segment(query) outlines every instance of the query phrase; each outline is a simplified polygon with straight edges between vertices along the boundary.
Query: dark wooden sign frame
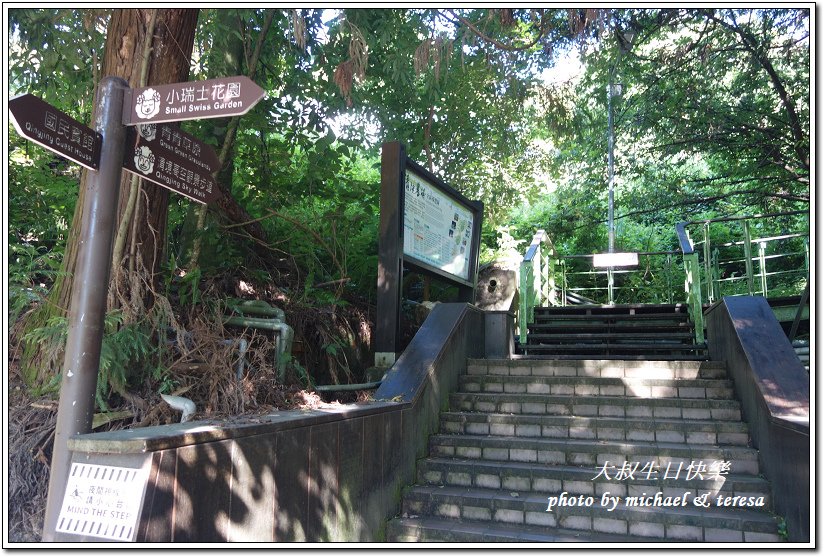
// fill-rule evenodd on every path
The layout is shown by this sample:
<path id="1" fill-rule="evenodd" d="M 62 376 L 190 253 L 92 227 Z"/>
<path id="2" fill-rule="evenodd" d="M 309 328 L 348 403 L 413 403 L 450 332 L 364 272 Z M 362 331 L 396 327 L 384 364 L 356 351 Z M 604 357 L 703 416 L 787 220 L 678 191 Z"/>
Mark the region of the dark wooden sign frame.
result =
<path id="1" fill-rule="evenodd" d="M 399 142 L 389 142 L 382 145 L 381 164 L 381 187 L 379 241 L 379 266 L 378 270 L 376 350 L 375 363 L 376 367 L 387 367 L 393 364 L 397 354 L 400 335 L 400 313 L 402 289 L 402 275 L 404 267 L 433 277 L 458 287 L 458 301 L 473 303 L 477 279 L 481 230 L 483 213 L 483 203 L 468 199 L 441 179 L 407 157 L 404 145 Z M 460 277 L 404 252 L 405 179 L 407 170 L 411 172 L 464 209 L 472 213 L 472 228 L 467 248 L 469 254 L 468 267 L 468 278 Z"/>

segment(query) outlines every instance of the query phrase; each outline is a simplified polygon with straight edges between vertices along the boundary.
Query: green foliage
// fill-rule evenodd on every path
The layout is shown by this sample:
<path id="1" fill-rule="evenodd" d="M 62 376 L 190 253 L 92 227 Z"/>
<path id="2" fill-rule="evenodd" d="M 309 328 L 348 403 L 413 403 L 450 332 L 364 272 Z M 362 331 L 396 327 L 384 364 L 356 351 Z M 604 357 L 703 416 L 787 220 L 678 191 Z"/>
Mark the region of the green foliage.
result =
<path id="1" fill-rule="evenodd" d="M 82 122 L 87 122 L 91 113 L 92 99 L 105 39 L 106 26 L 109 16 L 110 9 L 27 9 L 9 9 L 10 41 L 9 80 L 11 94 L 33 93 Z"/>
<path id="2" fill-rule="evenodd" d="M 199 267 L 190 271 L 180 278 L 178 282 L 178 299 L 182 306 L 199 304 L 201 299 L 200 284 L 202 275 L 202 271 Z"/>
<path id="3" fill-rule="evenodd" d="M 292 370 L 292 371 L 297 377 L 303 387 L 308 390 L 314 389 L 315 384 L 308 370 L 293 357 L 292 357 L 287 364 L 287 368 Z"/>
<path id="4" fill-rule="evenodd" d="M 9 287 L 9 321 L 13 324 L 26 309 L 33 303 L 41 301 L 47 293 L 47 286 L 57 274 L 60 264 L 59 255 L 26 243 L 10 243 L 9 248 L 8 283 Z"/>
<path id="5" fill-rule="evenodd" d="M 148 360 L 155 351 L 152 341 L 152 330 L 144 323 L 123 323 L 123 312 L 115 311 L 106 315 L 104 327 L 105 331 L 101 347 L 100 366 L 95 397 L 98 407 L 103 411 L 108 411 L 107 399 L 110 391 L 124 395 L 129 379 L 134 376 L 140 376 L 143 369 L 148 368 Z"/>
<path id="6" fill-rule="evenodd" d="M 484 202 L 483 260 L 522 251 L 536 230 L 546 229 L 561 254 L 592 254 L 607 250 L 607 85 L 612 77 L 624 84 L 623 94 L 614 98 L 617 249 L 666 252 L 677 248 L 673 226 L 678 221 L 809 208 L 810 10 L 793 8 L 723 9 L 405 9 L 283 10 L 271 8 L 205 8 L 200 11 L 191 79 L 245 74 L 264 21 L 273 17 L 253 78 L 268 94 L 242 118 L 219 178 L 239 206 L 263 229 L 269 244 L 253 246 L 240 227 L 212 207 L 204 230 L 198 230 L 191 202 L 172 194 L 168 218 L 168 245 L 161 262 L 167 295 L 180 311 L 208 302 L 208 288 L 218 276 L 249 277 L 273 287 L 303 306 L 340 308 L 356 299 L 375 301 L 381 141 L 401 140 L 412 159 L 430 168 L 465 195 Z M 74 212 L 80 173 L 76 167 L 11 132 L 9 150 L 9 311 L 14 320 L 54 284 Z M 34 93 L 83 122 L 88 122 L 110 10 L 10 9 L 10 91 Z M 128 384 L 130 357 L 167 390 L 173 387 L 150 347 L 147 326 L 113 313 L 108 319 L 105 386 L 116 392 Z M 658 262 L 617 278 L 618 285 L 632 301 L 663 291 L 666 281 L 683 281 L 677 272 L 667 277 Z M 585 72 L 580 79 L 548 86 L 541 78 L 561 54 L 579 45 Z M 185 121 L 182 128 L 219 150 L 230 131 L 227 118 Z M 59 345 L 61 321 L 35 318 L 26 342 Z M 810 224 L 790 216 L 757 225 L 752 235 L 778 235 Z M 203 241 L 199 269 L 182 269 L 194 239 Z M 714 247 L 736 240 L 737 230 L 722 226 L 711 232 Z M 796 238 L 780 248 L 799 266 L 804 248 Z M 38 389 L 49 383 L 44 370 L 28 372 L 27 381 Z M 776 288 L 791 288 L 798 277 L 776 278 Z"/>
<path id="7" fill-rule="evenodd" d="M 789 535 L 786 520 L 783 516 L 776 515 L 778 520 L 778 534 L 780 538 L 784 541 L 788 541 Z"/>
<path id="8" fill-rule="evenodd" d="M 52 354 L 62 352 L 66 342 L 68 331 L 68 320 L 64 317 L 52 317 L 42 326 L 33 328 L 23 336 L 23 341 L 31 346 L 39 346 L 45 351 Z M 36 396 L 49 392 L 56 392 L 59 388 L 59 378 L 58 374 L 42 376 L 40 370 L 32 366 L 23 366 L 21 370 L 23 380 Z"/>
<path id="9" fill-rule="evenodd" d="M 95 395 L 96 406 L 102 411 L 109 411 L 107 400 L 111 391 L 123 395 L 130 377 L 137 375 L 147 365 L 148 359 L 155 351 L 151 338 L 151 330 L 143 323 L 123 323 L 123 314 L 119 310 L 106 314 L 104 322 L 104 334 L 101 346 L 100 364 Z M 24 337 L 25 341 L 32 344 L 46 345 L 46 351 L 61 351 L 65 345 L 68 335 L 68 319 L 64 317 L 53 317 L 43 326 L 31 329 Z M 35 395 L 58 392 L 60 379 L 59 375 L 40 377 L 30 372 L 24 375 L 23 379 Z"/>

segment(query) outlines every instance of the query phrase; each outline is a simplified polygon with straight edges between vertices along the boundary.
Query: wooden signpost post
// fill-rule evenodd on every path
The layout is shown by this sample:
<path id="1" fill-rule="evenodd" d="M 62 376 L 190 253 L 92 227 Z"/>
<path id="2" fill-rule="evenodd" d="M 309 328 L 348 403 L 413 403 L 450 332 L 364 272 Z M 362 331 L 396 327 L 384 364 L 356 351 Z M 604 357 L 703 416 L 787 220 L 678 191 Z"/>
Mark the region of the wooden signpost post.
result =
<path id="1" fill-rule="evenodd" d="M 211 147 L 165 122 L 241 115 L 249 111 L 264 95 L 264 91 L 247 77 L 240 76 L 131 89 L 122 78 L 108 77 L 100 81 L 93 130 L 31 94 L 22 95 L 9 101 L 12 123 L 20 135 L 93 171 L 86 182 L 78 259 L 69 312 L 69 328 L 64 360 L 43 537 L 43 541 L 54 541 L 59 531 L 93 539 L 96 533 L 85 528 L 105 528 L 107 532 L 129 532 L 129 537 L 110 534 L 104 537 L 128 542 L 132 533 L 105 510 L 83 506 L 93 504 L 91 480 L 76 479 L 69 485 L 71 458 L 68 443 L 70 437 L 91 431 L 99 366 L 121 175 L 123 169 L 204 204 L 211 203 L 220 192 L 213 174 L 219 170 L 218 157 Z M 97 515 L 98 521 L 74 520 L 70 515 L 84 510 Z M 114 476 L 115 470 L 94 470 L 103 477 Z M 80 501 L 67 507 L 62 504 L 69 495 Z M 67 487 L 72 487 L 72 493 L 67 495 Z"/>

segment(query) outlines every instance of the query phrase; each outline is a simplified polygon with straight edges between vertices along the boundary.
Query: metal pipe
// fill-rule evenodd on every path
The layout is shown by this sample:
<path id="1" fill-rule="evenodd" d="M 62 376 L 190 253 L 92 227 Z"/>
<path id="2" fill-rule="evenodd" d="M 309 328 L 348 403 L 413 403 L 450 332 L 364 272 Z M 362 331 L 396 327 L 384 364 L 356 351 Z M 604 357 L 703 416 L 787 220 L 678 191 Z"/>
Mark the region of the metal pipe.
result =
<path id="1" fill-rule="evenodd" d="M 241 338 L 238 342 L 239 350 L 239 360 L 236 373 L 236 377 L 239 382 L 242 379 L 245 372 L 245 355 L 248 348 L 248 343 L 246 339 Z"/>
<path id="2" fill-rule="evenodd" d="M 226 339 L 220 342 L 226 346 L 233 346 L 237 345 L 238 347 L 239 360 L 236 369 L 236 377 L 239 382 L 242 379 L 245 371 L 245 355 L 248 348 L 248 341 L 243 338 L 238 339 Z"/>
<path id="3" fill-rule="evenodd" d="M 288 324 L 272 319 L 234 316 L 228 318 L 225 322 L 226 325 L 258 328 L 272 330 L 279 333 L 276 342 L 276 365 L 279 378 L 282 382 L 285 378 L 286 355 L 291 354 L 291 348 L 294 336 L 294 331 Z"/>
<path id="4" fill-rule="evenodd" d="M 196 411 L 196 407 L 194 402 L 187 398 L 178 396 L 161 394 L 161 398 L 174 409 L 182 413 L 179 423 L 183 423 L 189 421 Z"/>
<path id="5" fill-rule="evenodd" d="M 614 208 L 614 126 L 612 100 L 614 84 L 614 65 L 610 72 L 607 97 L 608 103 L 608 253 L 614 253 L 615 237 Z"/>
<path id="6" fill-rule="evenodd" d="M 744 246 L 745 268 L 747 279 L 748 292 L 751 297 L 754 293 L 754 283 L 752 259 L 751 238 L 749 223 L 746 219 L 743 223 L 743 230 L 745 238 L 743 245 Z"/>
<path id="7" fill-rule="evenodd" d="M 286 319 L 284 310 L 276 306 L 272 306 L 266 302 L 261 300 L 249 300 L 234 304 L 230 304 L 230 307 L 242 313 L 254 314 L 267 316 L 275 318 L 285 322 Z"/>
<path id="8" fill-rule="evenodd" d="M 78 434 L 91 432 L 103 334 L 121 175 L 127 128 L 121 122 L 124 93 L 129 85 L 123 78 L 106 77 L 100 82 L 95 109 L 95 128 L 102 136 L 100 166 L 97 172 L 88 172 L 85 184 L 84 201 L 78 247 L 78 259 L 74 274 L 69 317 L 69 327 L 65 353 L 43 534 L 43 541 L 54 541 L 55 531 L 71 464 L 71 453 L 68 448 L 69 438 Z"/>

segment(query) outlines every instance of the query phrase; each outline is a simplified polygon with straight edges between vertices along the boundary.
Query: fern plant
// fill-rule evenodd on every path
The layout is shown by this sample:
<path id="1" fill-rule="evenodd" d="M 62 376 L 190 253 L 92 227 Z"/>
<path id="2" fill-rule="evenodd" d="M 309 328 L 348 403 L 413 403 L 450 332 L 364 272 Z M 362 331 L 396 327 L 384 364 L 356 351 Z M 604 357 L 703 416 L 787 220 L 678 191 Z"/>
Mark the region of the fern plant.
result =
<path id="1" fill-rule="evenodd" d="M 117 310 L 108 313 L 105 318 L 95 399 L 98 409 L 105 411 L 109 410 L 106 400 L 111 391 L 121 394 L 125 392 L 129 378 L 145 366 L 151 355 L 155 352 L 149 328 L 145 324 L 139 323 L 123 324 L 123 313 Z M 28 344 L 40 344 L 49 353 L 63 351 L 67 340 L 68 320 L 64 317 L 52 317 L 45 326 L 33 329 L 23 337 Z M 23 379 L 36 396 L 58 390 L 60 373 L 45 377 L 35 371 L 24 372 Z"/>
<path id="2" fill-rule="evenodd" d="M 98 407 L 104 411 L 108 411 L 105 395 L 109 389 L 119 394 L 124 394 L 129 377 L 142 368 L 154 351 L 151 340 L 151 334 L 145 325 L 138 323 L 130 323 L 123 325 L 123 314 L 118 310 L 106 315 L 104 327 L 105 332 L 101 348 L 100 364 L 96 391 L 95 396 Z"/>

